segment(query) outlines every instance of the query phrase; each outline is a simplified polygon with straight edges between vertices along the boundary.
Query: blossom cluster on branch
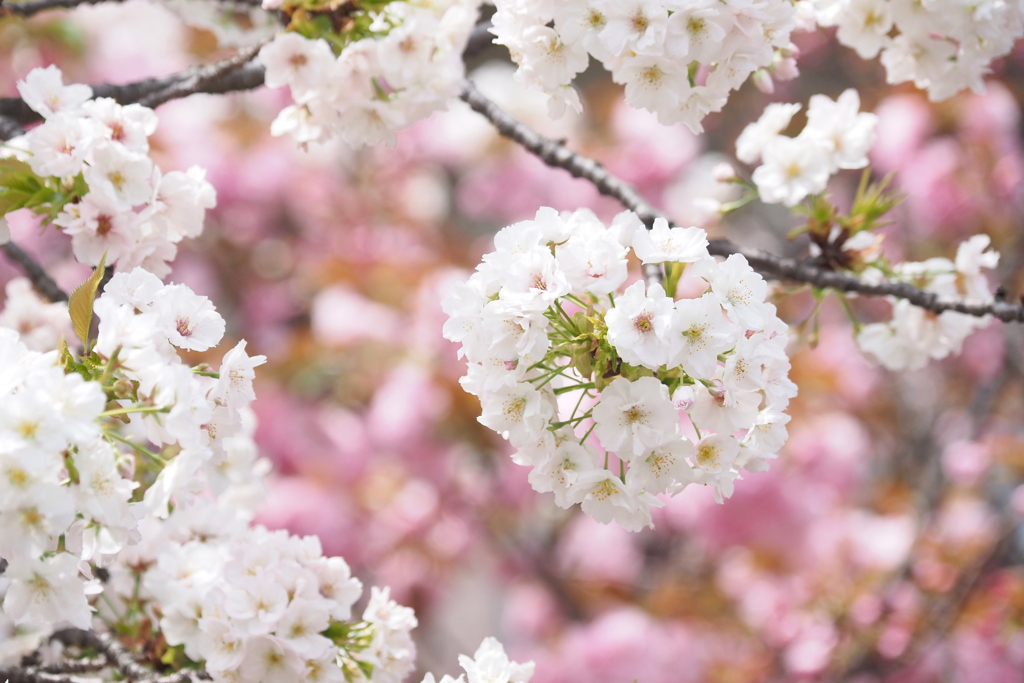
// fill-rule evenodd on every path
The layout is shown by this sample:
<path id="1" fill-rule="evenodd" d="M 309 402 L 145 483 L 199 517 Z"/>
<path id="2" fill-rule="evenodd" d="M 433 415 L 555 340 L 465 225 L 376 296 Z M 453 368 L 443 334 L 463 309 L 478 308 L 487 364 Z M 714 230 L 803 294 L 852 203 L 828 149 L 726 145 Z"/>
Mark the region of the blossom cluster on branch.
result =
<path id="1" fill-rule="evenodd" d="M 264 356 L 248 356 L 244 340 L 226 353 L 218 371 L 182 362 L 181 351 L 207 352 L 221 341 L 226 325 L 209 301 L 182 285 L 165 285 L 153 274 L 138 268 L 114 275 L 94 305 L 99 322 L 95 339 L 88 335 L 90 302 L 71 296 L 72 316 L 87 352 L 76 354 L 65 344 L 45 352 L 29 349 L 14 329 L 0 328 L 0 475 L 0 554 L 5 560 L 3 614 L 17 626 L 33 630 L 37 641 L 66 623 L 86 630 L 102 622 L 121 633 L 158 635 L 153 657 L 176 670 L 202 667 L 214 680 L 252 683 L 268 680 L 399 682 L 411 669 L 416 651 L 408 632 L 417 624 L 414 614 L 375 588 L 360 621 L 352 620 L 352 607 L 363 591 L 342 558 L 324 558 L 317 538 L 302 538 L 249 526 L 266 472 L 253 444 L 252 379 Z M 33 294 L 11 286 L 6 312 L 23 305 L 15 297 Z M 35 325 L 34 346 L 45 345 L 44 329 L 46 322 Z"/>
<path id="2" fill-rule="evenodd" d="M 991 324 L 992 318 L 978 318 L 951 311 L 935 315 L 900 300 L 891 300 L 893 312 L 891 321 L 865 324 L 856 335 L 857 345 L 889 370 L 920 369 L 932 359 L 941 359 L 960 352 L 965 340 L 970 334 Z M 991 301 L 993 296 L 984 271 L 994 269 L 999 261 L 1000 253 L 989 250 L 991 239 L 986 235 L 976 235 L 959 245 L 954 261 L 938 257 L 921 262 L 905 262 L 894 265 L 888 276 L 876 267 L 866 270 L 863 277 L 910 282 L 921 289 L 941 295 L 982 302 Z"/>
<path id="3" fill-rule="evenodd" d="M 517 450 L 514 461 L 533 468 L 529 481 L 538 492 L 554 491 L 555 502 L 564 508 L 580 503 L 584 512 L 604 523 L 614 521 L 634 532 L 651 524 L 651 505 L 660 505 L 657 494 L 676 494 L 692 482 L 713 486 L 719 501 L 730 496 L 741 470 L 763 471 L 786 439 L 786 406 L 797 390 L 788 378 L 787 327 L 765 299 L 768 287 L 739 254 L 720 262 L 708 255 L 706 233 L 698 228 L 672 228 L 658 220 L 650 232 L 632 213 L 622 213 L 609 229 L 587 210 L 563 214 L 541 208 L 535 219 L 506 227 L 495 236 L 495 251 L 486 255 L 474 275 L 455 289 L 443 305 L 450 318 L 443 328 L 446 338 L 460 343 L 470 366 L 462 387 L 481 398 L 481 422 L 508 439 Z M 667 287 L 638 281 L 625 288 L 630 250 L 645 264 L 667 264 Z"/>
<path id="4" fill-rule="evenodd" d="M 1018 1 L 988 0 L 967 4 L 944 1 L 917 2 L 913 0 L 814 0 L 818 24 L 827 27 L 838 26 L 837 37 L 840 42 L 854 49 L 860 57 L 867 59 L 879 56 L 886 69 L 888 82 L 894 84 L 912 82 L 919 88 L 927 90 L 930 99 L 937 101 L 946 99 L 968 87 L 979 93 L 983 90 L 983 80 L 992 61 L 1009 53 L 1015 41 L 1024 35 L 1024 9 Z"/>
<path id="5" fill-rule="evenodd" d="M 498 0 L 492 28 L 498 43 L 507 46 L 518 67 L 517 78 L 548 95 L 551 114 L 559 116 L 568 108 L 580 111 L 581 101 L 571 81 L 587 67 L 590 56 L 600 61 L 625 88 L 626 101 L 633 106 L 655 112 L 662 124 L 684 123 L 692 130 L 700 133 L 705 115 L 722 110 L 731 91 L 740 87 L 754 72 L 770 68 L 779 77 L 790 78 L 796 75 L 790 35 L 799 22 L 794 4 L 784 0 L 770 0 L 760 3 L 663 0 Z"/>
<path id="6" fill-rule="evenodd" d="M 367 15 L 365 27 L 353 29 L 342 37 L 328 33 L 323 37 L 307 37 L 298 32 L 283 32 L 260 50 L 259 59 L 267 67 L 266 84 L 272 88 L 288 86 L 295 104 L 286 107 L 270 127 L 273 135 L 289 134 L 299 143 L 320 142 L 337 135 L 353 147 L 387 142 L 394 145 L 394 133 L 444 108 L 457 93 L 465 72 L 461 56 L 476 21 L 479 0 L 453 0 L 426 4 L 390 2 L 379 12 Z"/>
<path id="7" fill-rule="evenodd" d="M 31 209 L 72 237 L 72 248 L 78 261 L 95 266 L 105 254 L 106 262 L 124 272 L 140 266 L 162 277 L 168 274 L 180 240 L 200 235 L 206 210 L 216 205 L 216 194 L 201 168 L 163 173 L 149 158 L 149 138 L 156 130 L 157 118 L 152 110 L 137 104 L 121 105 L 109 98 L 92 99 L 92 89 L 84 84 L 65 85 L 59 68 L 52 66 L 32 71 L 17 87 L 26 103 L 44 118 L 44 122 L 24 135 L 10 140 L 0 161 L 0 206 L 4 213 L 22 208 Z"/>

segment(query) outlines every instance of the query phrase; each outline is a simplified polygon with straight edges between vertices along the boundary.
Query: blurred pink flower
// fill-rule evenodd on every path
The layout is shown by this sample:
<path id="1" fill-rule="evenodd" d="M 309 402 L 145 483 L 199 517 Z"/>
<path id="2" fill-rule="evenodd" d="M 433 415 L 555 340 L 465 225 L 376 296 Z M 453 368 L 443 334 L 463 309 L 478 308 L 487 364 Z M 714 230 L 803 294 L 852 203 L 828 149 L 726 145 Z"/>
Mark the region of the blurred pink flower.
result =
<path id="1" fill-rule="evenodd" d="M 397 448 L 428 438 L 427 433 L 432 423 L 447 411 L 449 403 L 449 395 L 434 384 L 429 373 L 422 365 L 412 362 L 405 362 L 390 370 L 374 394 L 367 417 L 369 431 L 374 442 L 380 447 Z"/>
<path id="2" fill-rule="evenodd" d="M 514 635 L 515 641 L 524 642 L 546 639 L 558 626 L 562 619 L 561 609 L 549 591 L 542 586 L 532 582 L 518 581 L 511 584 L 507 590 L 503 620 L 503 631 Z"/>
<path id="3" fill-rule="evenodd" d="M 330 487 L 321 486 L 304 477 L 280 477 L 270 481 L 266 497 L 254 521 L 271 529 L 286 529 L 294 534 L 319 536 L 326 555 L 343 555 L 351 560 L 356 554 L 356 548 L 359 541 L 352 509 L 347 498 L 339 495 Z"/>
<path id="4" fill-rule="evenodd" d="M 949 479 L 957 483 L 970 486 L 979 482 L 992 464 L 992 458 L 988 444 L 968 441 L 956 441 L 947 445 L 942 454 L 942 461 L 943 471 Z"/>
<path id="5" fill-rule="evenodd" d="M 322 344 L 345 345 L 362 340 L 376 340 L 397 344 L 401 342 L 401 329 L 399 315 L 393 309 L 370 300 L 344 285 L 334 285 L 319 291 L 311 306 L 312 328 L 314 334 Z"/>
<path id="6" fill-rule="evenodd" d="M 609 582 L 630 585 L 635 583 L 643 566 L 643 559 L 634 543 L 636 535 L 615 524 L 603 525 L 585 515 L 577 514 L 572 518 L 558 545 L 558 564 L 564 573 L 577 579 Z"/>
<path id="7" fill-rule="evenodd" d="M 884 99 L 875 109 L 875 113 L 878 117 L 877 138 L 870 155 L 873 164 L 882 173 L 902 169 L 909 159 L 913 158 L 933 130 L 932 111 L 924 97 L 917 94 L 899 94 Z"/>

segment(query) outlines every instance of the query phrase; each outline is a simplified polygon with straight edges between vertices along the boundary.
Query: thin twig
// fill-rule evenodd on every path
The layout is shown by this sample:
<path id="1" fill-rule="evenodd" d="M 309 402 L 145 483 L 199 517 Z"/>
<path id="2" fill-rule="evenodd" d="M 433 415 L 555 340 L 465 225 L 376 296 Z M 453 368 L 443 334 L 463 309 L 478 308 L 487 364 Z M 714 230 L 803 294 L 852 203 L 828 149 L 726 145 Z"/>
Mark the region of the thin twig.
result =
<path id="1" fill-rule="evenodd" d="M 81 5 L 92 5 L 106 3 L 120 3 L 126 0 L 28 0 L 20 2 L 12 2 L 8 0 L 0 0 L 0 17 L 7 16 L 18 16 L 26 18 L 41 12 L 53 9 L 72 9 Z M 257 8 L 261 6 L 261 0 L 230 0 L 217 3 L 222 5 L 247 6 Z"/>
<path id="2" fill-rule="evenodd" d="M 937 313 L 953 311 L 979 317 L 990 315 L 1007 322 L 1024 322 L 1024 307 L 1006 302 L 973 303 L 941 296 L 924 291 L 905 283 L 890 282 L 873 284 L 842 272 L 828 270 L 811 261 L 782 257 L 755 249 L 744 249 L 726 239 L 709 240 L 708 252 L 717 256 L 743 255 L 751 266 L 764 275 L 782 280 L 786 279 L 809 284 L 822 289 L 826 288 L 870 296 L 888 296 L 904 299 L 917 306 Z M 597 162 L 570 150 L 563 143 L 542 136 L 497 106 L 467 81 L 459 97 L 490 121 L 500 133 L 517 142 L 550 166 L 564 169 L 576 177 L 588 180 L 603 194 L 613 198 L 635 212 L 649 227 L 655 219 L 662 218 L 675 225 L 667 215 L 653 207 L 630 185 L 610 172 Z"/>
<path id="3" fill-rule="evenodd" d="M 79 659 L 71 659 L 58 664 L 38 666 L 39 672 L 54 674 L 66 674 L 96 672 L 108 667 L 110 664 L 106 657 L 97 657 L 99 658 Z"/>
<path id="4" fill-rule="evenodd" d="M 0 115 L 0 140 L 7 140 L 24 134 L 25 130 L 17 121 L 10 117 Z"/>
<path id="5" fill-rule="evenodd" d="M 131 680 L 151 680 L 158 677 L 153 671 L 137 662 L 133 654 L 126 648 L 111 634 L 79 629 L 66 629 L 55 632 L 50 639 L 55 640 L 67 646 L 92 649 L 103 655 L 111 665 L 127 678 Z"/>
<path id="6" fill-rule="evenodd" d="M 177 73 L 165 77 L 153 78 L 125 84 L 101 84 L 92 86 L 94 98 L 109 97 L 122 104 L 140 103 L 153 108 L 170 100 L 201 93 L 218 94 L 255 89 L 263 85 L 265 69 L 261 64 L 252 61 L 258 51 L 257 47 L 244 50 L 229 58 L 209 64 L 195 65 Z M 0 98 L 0 138 L 6 139 L 4 125 L 6 120 L 22 126 L 41 120 L 41 116 L 33 110 L 20 98 Z"/>
<path id="7" fill-rule="evenodd" d="M 28 667 L 12 667 L 8 668 L 0 667 L 0 677 L 9 683 L 101 683 L 99 678 L 85 678 L 69 674 L 56 674 L 43 671 L 41 667 L 30 666 Z"/>
<path id="8" fill-rule="evenodd" d="M 30 0 L 23 2 L 11 2 L 7 0 L 0 0 L 0 16 L 15 16 L 28 17 L 40 12 L 52 9 L 67 9 L 82 5 L 90 5 L 108 2 L 121 2 L 125 0 Z"/>
<path id="9" fill-rule="evenodd" d="M 575 177 L 589 181 L 603 194 L 613 198 L 636 213 L 642 222 L 650 228 L 656 218 L 665 217 L 648 203 L 632 186 L 610 173 L 598 162 L 568 149 L 563 143 L 542 136 L 500 108 L 493 102 L 481 94 L 470 81 L 465 81 L 460 96 L 470 107 L 487 118 L 501 134 L 513 140 L 538 157 L 548 165 L 566 170 Z M 644 275 L 648 282 L 661 281 L 661 268 L 655 264 L 644 264 Z"/>
<path id="10" fill-rule="evenodd" d="M 142 106 L 154 108 L 168 101 L 200 93 L 217 94 L 257 88 L 263 85 L 265 70 L 263 66 L 252 61 L 264 43 L 240 50 L 235 56 L 207 65 L 199 65 L 180 73 L 174 81 L 136 100 Z"/>
<path id="11" fill-rule="evenodd" d="M 35 290 L 42 296 L 51 302 L 68 301 L 68 296 L 35 260 L 14 243 L 9 241 L 0 247 L 7 257 L 19 265 L 32 284 Z"/>
<path id="12" fill-rule="evenodd" d="M 96 650 L 101 653 L 102 657 L 85 659 L 70 659 L 57 664 L 24 666 L 5 668 L 0 666 L 0 677 L 11 683 L 98 683 L 109 678 L 109 674 L 98 678 L 86 678 L 72 675 L 78 673 L 97 673 L 112 668 L 117 670 L 118 678 L 135 683 L 188 683 L 193 680 L 209 680 L 210 676 L 203 670 L 184 669 L 171 674 L 163 675 L 135 661 L 134 657 L 113 636 L 75 629 L 66 629 L 52 634 L 51 639 L 76 648 Z M 39 661 L 39 652 L 29 656 L 28 661 Z"/>

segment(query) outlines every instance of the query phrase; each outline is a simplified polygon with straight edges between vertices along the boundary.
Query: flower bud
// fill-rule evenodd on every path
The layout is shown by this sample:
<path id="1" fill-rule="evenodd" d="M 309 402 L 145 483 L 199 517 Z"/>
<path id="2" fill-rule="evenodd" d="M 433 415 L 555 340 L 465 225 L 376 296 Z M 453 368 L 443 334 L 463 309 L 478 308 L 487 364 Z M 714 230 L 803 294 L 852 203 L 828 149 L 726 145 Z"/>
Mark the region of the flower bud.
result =
<path id="1" fill-rule="evenodd" d="M 134 390 L 134 386 L 130 380 L 126 378 L 121 378 L 114 383 L 112 391 L 115 397 L 119 399 L 126 399 L 132 397 Z"/>
<path id="2" fill-rule="evenodd" d="M 752 76 L 753 83 L 760 91 L 766 94 L 774 94 L 774 84 L 770 73 L 764 69 L 758 69 Z"/>
<path id="3" fill-rule="evenodd" d="M 777 58 L 772 66 L 772 72 L 775 78 L 782 81 L 795 79 L 799 74 L 796 61 L 793 57 L 787 57 L 785 58 Z"/>
<path id="4" fill-rule="evenodd" d="M 715 166 L 712 172 L 712 177 L 715 182 L 722 183 L 727 183 L 735 181 L 738 177 L 734 168 L 729 162 L 721 162 Z"/>

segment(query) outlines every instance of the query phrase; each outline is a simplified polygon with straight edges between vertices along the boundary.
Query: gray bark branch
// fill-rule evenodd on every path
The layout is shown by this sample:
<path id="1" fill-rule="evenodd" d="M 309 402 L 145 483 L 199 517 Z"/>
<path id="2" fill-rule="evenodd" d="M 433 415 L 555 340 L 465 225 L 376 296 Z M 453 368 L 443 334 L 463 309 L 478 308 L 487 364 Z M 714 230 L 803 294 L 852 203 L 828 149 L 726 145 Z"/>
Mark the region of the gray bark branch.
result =
<path id="1" fill-rule="evenodd" d="M 824 268 L 813 261 L 782 257 L 758 250 L 742 248 L 727 239 L 709 240 L 708 250 L 713 255 L 726 257 L 733 254 L 742 254 L 753 268 L 768 277 L 805 283 L 817 287 L 870 296 L 888 296 L 904 299 L 917 306 L 938 313 L 953 311 L 979 317 L 990 315 L 1007 322 L 1024 322 L 1024 306 L 998 301 L 987 303 L 974 303 L 940 296 L 903 283 L 888 282 L 877 284 L 867 283 L 852 275 Z M 596 161 L 572 151 L 561 142 L 542 136 L 503 110 L 479 92 L 468 80 L 460 96 L 469 106 L 489 120 L 501 134 L 515 141 L 550 166 L 564 169 L 577 178 L 588 180 L 603 194 L 613 198 L 637 214 L 648 227 L 658 218 L 664 218 L 672 226 L 676 225 L 666 214 L 658 210 L 643 198 L 635 188 L 611 173 Z"/>

